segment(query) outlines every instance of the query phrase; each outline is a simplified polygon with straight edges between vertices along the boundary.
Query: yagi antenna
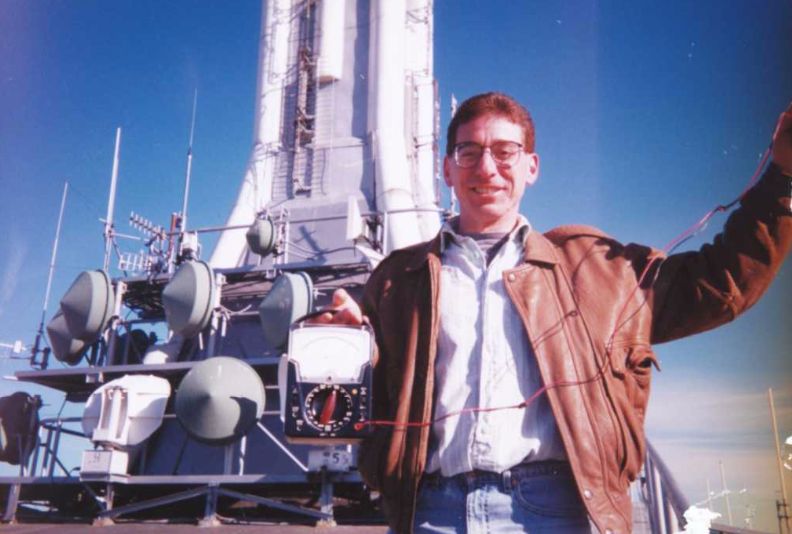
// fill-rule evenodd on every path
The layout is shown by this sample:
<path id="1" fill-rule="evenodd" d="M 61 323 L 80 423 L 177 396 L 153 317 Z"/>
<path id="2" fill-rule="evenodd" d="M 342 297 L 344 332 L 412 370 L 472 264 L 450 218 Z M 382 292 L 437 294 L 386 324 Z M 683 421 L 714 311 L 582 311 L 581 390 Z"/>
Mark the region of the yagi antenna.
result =
<path id="1" fill-rule="evenodd" d="M 187 156 L 187 161 L 183 202 L 181 213 L 181 232 L 186 232 L 187 211 L 191 173 L 192 161 L 192 150 L 194 135 L 197 106 L 197 87 L 194 94 L 194 102 L 191 126 Z"/>

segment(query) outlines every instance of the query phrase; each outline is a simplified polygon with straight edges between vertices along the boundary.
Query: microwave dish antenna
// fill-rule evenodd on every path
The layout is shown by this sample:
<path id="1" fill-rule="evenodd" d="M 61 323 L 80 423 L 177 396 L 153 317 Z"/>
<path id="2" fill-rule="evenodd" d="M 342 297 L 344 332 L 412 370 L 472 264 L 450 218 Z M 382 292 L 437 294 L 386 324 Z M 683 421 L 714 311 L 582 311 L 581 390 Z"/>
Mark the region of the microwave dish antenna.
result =
<path id="1" fill-rule="evenodd" d="M 179 384 L 175 399 L 175 411 L 180 424 L 187 434 L 200 442 L 212 445 L 224 445 L 235 442 L 252 429 L 263 415 L 265 404 L 265 388 L 257 372 L 246 362 L 233 357 L 217 356 L 201 362 L 188 372 Z"/>

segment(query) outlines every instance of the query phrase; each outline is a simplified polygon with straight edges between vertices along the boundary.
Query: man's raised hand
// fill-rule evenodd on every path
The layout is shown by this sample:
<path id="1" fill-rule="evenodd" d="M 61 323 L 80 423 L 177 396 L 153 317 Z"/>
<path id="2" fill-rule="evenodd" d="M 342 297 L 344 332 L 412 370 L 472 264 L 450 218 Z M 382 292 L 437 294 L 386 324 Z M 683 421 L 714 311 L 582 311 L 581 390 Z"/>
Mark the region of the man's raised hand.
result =
<path id="1" fill-rule="evenodd" d="M 792 177 L 792 102 L 789 106 L 780 116 L 773 139 L 773 155 L 772 160 L 781 170 L 786 175 Z"/>

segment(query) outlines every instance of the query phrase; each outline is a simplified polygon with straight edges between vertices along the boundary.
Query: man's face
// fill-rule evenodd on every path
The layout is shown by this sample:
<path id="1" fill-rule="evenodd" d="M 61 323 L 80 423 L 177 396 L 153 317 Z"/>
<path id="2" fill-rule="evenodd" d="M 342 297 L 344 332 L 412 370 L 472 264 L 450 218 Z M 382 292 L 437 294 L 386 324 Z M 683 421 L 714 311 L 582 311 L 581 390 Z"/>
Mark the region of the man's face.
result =
<path id="1" fill-rule="evenodd" d="M 485 150 L 477 164 L 470 168 L 460 168 L 451 156 L 444 159 L 444 175 L 446 184 L 454 189 L 460 208 L 460 233 L 508 232 L 512 230 L 517 220 L 520 202 L 527 185 L 533 184 L 538 176 L 539 156 L 522 151 L 516 164 L 508 167 L 496 163 L 490 150 Z M 522 145 L 524 141 L 523 131 L 521 127 L 505 118 L 495 115 L 483 115 L 459 126 L 456 136 L 456 145 L 471 142 L 486 147 L 500 141 L 511 141 Z"/>

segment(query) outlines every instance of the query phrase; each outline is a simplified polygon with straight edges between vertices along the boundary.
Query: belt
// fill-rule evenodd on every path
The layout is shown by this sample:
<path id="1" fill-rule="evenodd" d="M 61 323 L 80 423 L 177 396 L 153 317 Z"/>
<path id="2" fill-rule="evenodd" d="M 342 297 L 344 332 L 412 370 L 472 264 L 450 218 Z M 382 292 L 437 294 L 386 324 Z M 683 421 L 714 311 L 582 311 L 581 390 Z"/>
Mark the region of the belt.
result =
<path id="1" fill-rule="evenodd" d="M 500 482 L 502 489 L 509 491 L 513 486 L 513 480 L 516 475 L 523 477 L 551 475 L 572 475 L 571 467 L 567 461 L 548 460 L 546 461 L 538 461 L 524 462 L 500 473 L 482 470 L 475 470 L 446 477 L 442 475 L 440 470 L 430 473 L 424 473 L 421 479 L 421 485 L 427 484 L 436 487 L 446 482 L 455 481 L 463 483 L 469 486 L 479 484 Z"/>

